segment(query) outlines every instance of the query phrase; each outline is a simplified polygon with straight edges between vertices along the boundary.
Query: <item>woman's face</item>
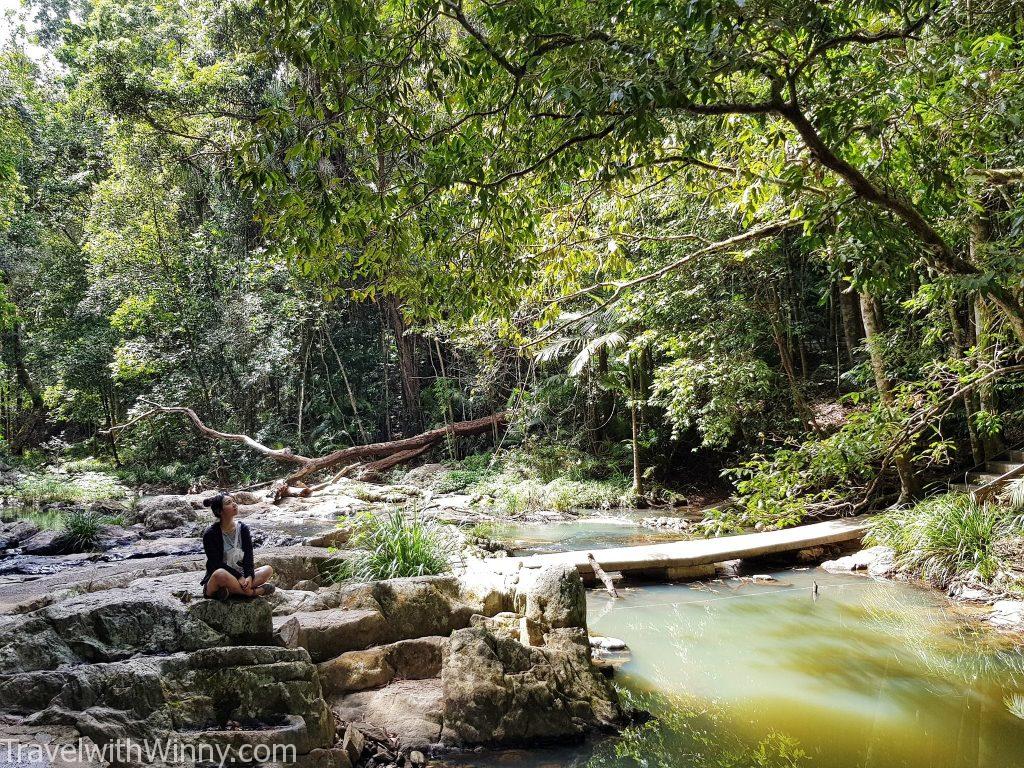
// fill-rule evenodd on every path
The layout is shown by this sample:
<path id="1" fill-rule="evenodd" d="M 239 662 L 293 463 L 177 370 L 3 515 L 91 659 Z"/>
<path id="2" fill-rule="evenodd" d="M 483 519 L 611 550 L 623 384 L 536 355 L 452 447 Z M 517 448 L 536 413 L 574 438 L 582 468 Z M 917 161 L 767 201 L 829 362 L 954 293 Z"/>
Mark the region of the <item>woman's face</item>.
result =
<path id="1" fill-rule="evenodd" d="M 229 496 L 225 496 L 222 505 L 222 518 L 232 518 L 237 515 L 238 509 L 237 504 L 233 498 Z"/>

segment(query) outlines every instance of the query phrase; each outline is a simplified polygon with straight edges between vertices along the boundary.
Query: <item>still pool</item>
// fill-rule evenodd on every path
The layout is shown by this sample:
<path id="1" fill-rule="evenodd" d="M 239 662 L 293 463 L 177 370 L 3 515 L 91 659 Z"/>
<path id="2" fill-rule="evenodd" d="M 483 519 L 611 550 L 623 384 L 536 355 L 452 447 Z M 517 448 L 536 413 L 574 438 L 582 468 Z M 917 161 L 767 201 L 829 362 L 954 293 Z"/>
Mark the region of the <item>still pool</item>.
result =
<path id="1" fill-rule="evenodd" d="M 615 676 L 624 696 L 650 709 L 658 720 L 630 730 L 624 737 L 582 747 L 480 754 L 457 760 L 463 765 L 480 765 L 701 768 L 791 768 L 1022 768 L 1024 762 L 1024 653 L 1006 638 L 981 629 L 940 595 L 908 584 L 875 581 L 865 577 L 827 574 L 819 570 L 775 572 L 776 581 L 762 584 L 729 580 L 705 585 L 663 584 L 626 588 L 618 601 L 596 590 L 589 595 L 590 631 L 620 638 L 630 645 L 633 657 Z"/>

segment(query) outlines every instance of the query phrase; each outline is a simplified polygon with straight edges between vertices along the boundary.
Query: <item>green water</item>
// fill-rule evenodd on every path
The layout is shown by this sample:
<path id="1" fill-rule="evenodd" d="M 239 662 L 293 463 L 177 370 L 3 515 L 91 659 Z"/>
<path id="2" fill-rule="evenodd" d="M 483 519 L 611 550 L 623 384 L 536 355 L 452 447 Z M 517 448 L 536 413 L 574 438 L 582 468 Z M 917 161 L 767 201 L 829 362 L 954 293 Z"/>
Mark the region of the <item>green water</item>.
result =
<path id="1" fill-rule="evenodd" d="M 1024 758 L 1024 653 L 1003 637 L 983 629 L 938 594 L 906 584 L 875 581 L 861 576 L 833 575 L 815 569 L 774 573 L 778 581 L 765 584 L 729 581 L 706 585 L 660 584 L 625 588 L 617 601 L 597 590 L 588 594 L 590 631 L 626 640 L 633 658 L 614 677 L 625 698 L 649 709 L 658 719 L 615 738 L 582 746 L 466 755 L 451 762 L 464 766 L 570 766 L 596 768 L 1022 768 Z M 820 586 L 816 600 L 811 589 L 814 581 Z"/>
<path id="2" fill-rule="evenodd" d="M 629 589 L 618 602 L 595 591 L 589 598 L 591 631 L 621 638 L 631 646 L 633 658 L 621 671 L 617 681 L 630 692 L 646 695 L 655 714 L 669 716 L 664 723 L 643 729 L 641 738 L 619 746 L 620 753 L 637 747 L 651 765 L 806 765 L 824 768 L 1020 768 L 1024 758 L 1024 654 L 1003 638 L 978 629 L 939 595 L 912 586 L 814 571 L 778 572 L 778 582 L 761 585 L 727 582 L 707 586 L 657 585 Z M 631 760 L 609 760 L 607 754 L 594 762 L 630 766 Z M 817 600 L 813 597 L 812 582 L 820 584 Z"/>

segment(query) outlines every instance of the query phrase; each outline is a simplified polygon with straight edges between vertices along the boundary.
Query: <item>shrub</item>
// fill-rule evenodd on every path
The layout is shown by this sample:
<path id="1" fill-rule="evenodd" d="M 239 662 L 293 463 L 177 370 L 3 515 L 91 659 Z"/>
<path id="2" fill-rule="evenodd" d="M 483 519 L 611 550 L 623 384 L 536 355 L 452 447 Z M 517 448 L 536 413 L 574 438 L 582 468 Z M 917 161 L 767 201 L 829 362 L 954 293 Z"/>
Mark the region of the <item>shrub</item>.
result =
<path id="1" fill-rule="evenodd" d="M 972 574 L 984 582 L 991 582 L 1002 568 L 997 549 L 998 540 L 1021 533 L 1022 527 L 1019 509 L 991 504 L 979 504 L 967 496 L 956 493 L 928 498 L 913 506 L 890 511 L 871 520 L 867 542 L 892 547 L 899 568 L 943 587 L 960 577 Z"/>
<path id="2" fill-rule="evenodd" d="M 354 536 L 349 540 L 355 552 L 339 564 L 333 575 L 334 580 L 366 582 L 404 577 L 440 574 L 451 570 L 450 560 L 455 550 L 454 543 L 435 522 L 422 520 L 415 512 L 409 515 L 403 510 L 397 509 L 381 516 L 366 512 L 357 519 Z"/>
<path id="3" fill-rule="evenodd" d="M 88 511 L 79 509 L 70 511 L 63 516 L 62 527 L 68 548 L 74 552 L 85 552 L 95 550 L 98 545 L 102 528 L 108 522 L 104 517 Z"/>

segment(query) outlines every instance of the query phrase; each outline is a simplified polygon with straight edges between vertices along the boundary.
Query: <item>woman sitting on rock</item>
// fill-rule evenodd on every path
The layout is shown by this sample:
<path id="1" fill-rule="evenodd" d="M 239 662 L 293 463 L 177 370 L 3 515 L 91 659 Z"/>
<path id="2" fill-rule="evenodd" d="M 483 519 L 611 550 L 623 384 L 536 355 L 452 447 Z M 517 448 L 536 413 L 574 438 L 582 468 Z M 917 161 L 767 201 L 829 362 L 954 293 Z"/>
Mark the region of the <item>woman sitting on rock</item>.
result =
<path id="1" fill-rule="evenodd" d="M 253 546 L 250 532 L 246 524 L 236 520 L 238 506 L 230 495 L 221 493 L 203 500 L 203 504 L 211 509 L 217 521 L 209 526 L 203 535 L 203 544 L 206 557 L 206 573 L 201 582 L 206 597 L 225 600 L 233 594 L 252 597 L 271 595 L 276 588 L 267 582 L 273 574 L 272 566 L 266 565 L 254 570 Z"/>

